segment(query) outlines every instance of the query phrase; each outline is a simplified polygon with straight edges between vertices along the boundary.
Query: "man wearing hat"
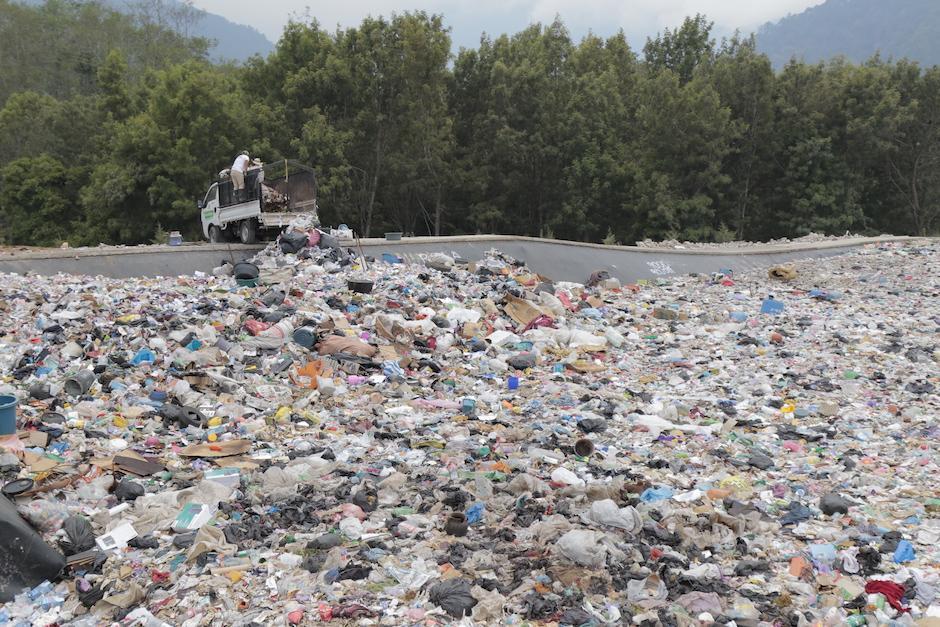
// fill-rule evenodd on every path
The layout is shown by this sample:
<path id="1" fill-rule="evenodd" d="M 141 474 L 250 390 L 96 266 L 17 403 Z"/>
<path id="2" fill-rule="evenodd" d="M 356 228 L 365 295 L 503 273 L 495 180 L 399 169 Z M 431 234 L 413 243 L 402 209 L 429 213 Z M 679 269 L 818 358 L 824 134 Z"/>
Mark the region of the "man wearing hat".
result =
<path id="1" fill-rule="evenodd" d="M 234 198 L 236 202 L 243 202 L 245 199 L 245 174 L 250 160 L 248 151 L 242 151 L 235 159 L 229 173 L 233 183 L 233 188 Z"/>

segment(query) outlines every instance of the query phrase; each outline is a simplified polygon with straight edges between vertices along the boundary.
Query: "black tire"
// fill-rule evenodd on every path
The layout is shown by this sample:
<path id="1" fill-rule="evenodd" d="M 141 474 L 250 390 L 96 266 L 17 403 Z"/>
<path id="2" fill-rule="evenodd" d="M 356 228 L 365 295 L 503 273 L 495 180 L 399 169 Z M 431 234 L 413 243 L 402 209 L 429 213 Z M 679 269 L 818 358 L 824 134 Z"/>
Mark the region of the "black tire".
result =
<path id="1" fill-rule="evenodd" d="M 256 225 L 254 220 L 249 219 L 241 222 L 239 226 L 239 235 L 241 243 L 246 244 L 253 244 L 257 241 Z"/>
<path id="2" fill-rule="evenodd" d="M 215 244 L 224 242 L 224 236 L 220 228 L 214 224 L 209 227 L 209 242 Z"/>

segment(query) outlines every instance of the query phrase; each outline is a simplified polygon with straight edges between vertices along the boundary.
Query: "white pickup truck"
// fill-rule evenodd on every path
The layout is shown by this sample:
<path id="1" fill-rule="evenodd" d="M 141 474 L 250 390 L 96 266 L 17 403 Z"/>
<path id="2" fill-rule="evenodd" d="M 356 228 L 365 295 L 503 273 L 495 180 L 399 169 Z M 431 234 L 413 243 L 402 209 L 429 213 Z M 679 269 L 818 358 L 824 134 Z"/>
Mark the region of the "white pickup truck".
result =
<path id="1" fill-rule="evenodd" d="M 311 213 L 317 218 L 316 176 L 314 170 L 293 160 L 282 160 L 246 171 L 244 201 L 236 202 L 231 179 L 227 177 L 218 179 L 209 188 L 204 198 L 197 203 L 200 211 L 203 235 L 212 243 L 239 240 L 246 245 L 257 241 L 259 231 L 270 231 L 282 229 L 295 219 L 299 213 Z"/>

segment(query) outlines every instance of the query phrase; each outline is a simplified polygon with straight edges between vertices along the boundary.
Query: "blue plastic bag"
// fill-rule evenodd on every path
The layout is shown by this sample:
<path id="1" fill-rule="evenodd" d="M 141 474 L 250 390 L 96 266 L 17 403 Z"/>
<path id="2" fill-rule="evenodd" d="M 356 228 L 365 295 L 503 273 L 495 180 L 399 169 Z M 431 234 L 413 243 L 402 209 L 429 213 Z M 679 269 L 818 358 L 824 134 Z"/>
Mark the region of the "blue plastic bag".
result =
<path id="1" fill-rule="evenodd" d="M 466 510 L 465 514 L 468 524 L 476 524 L 482 520 L 485 507 L 483 503 L 476 503 Z"/>
<path id="2" fill-rule="evenodd" d="M 648 488 L 640 495 L 640 499 L 642 502 L 649 503 L 668 499 L 672 497 L 674 493 L 672 489 L 668 487 L 661 487 L 659 488 Z"/>
<path id="3" fill-rule="evenodd" d="M 132 365 L 140 365 L 143 363 L 153 363 L 156 361 L 156 357 L 154 353 L 148 348 L 141 348 L 132 360 Z"/>
<path id="4" fill-rule="evenodd" d="M 906 540 L 900 540 L 893 557 L 893 561 L 900 564 L 901 563 L 910 562 L 915 560 L 915 551 L 911 543 Z"/>

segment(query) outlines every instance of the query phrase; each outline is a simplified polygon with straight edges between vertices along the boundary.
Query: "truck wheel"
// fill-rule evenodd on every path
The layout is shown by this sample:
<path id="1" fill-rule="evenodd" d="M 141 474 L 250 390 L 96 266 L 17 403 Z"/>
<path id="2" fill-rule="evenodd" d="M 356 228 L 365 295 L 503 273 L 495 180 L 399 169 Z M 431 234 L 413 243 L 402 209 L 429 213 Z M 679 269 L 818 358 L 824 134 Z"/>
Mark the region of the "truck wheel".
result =
<path id="1" fill-rule="evenodd" d="M 253 220 L 248 219 L 241 222 L 239 230 L 240 241 L 244 244 L 252 244 L 256 242 L 256 226 Z"/>
<path id="2" fill-rule="evenodd" d="M 223 242 L 224 238 L 220 228 L 214 224 L 209 227 L 209 242 L 215 244 Z"/>

